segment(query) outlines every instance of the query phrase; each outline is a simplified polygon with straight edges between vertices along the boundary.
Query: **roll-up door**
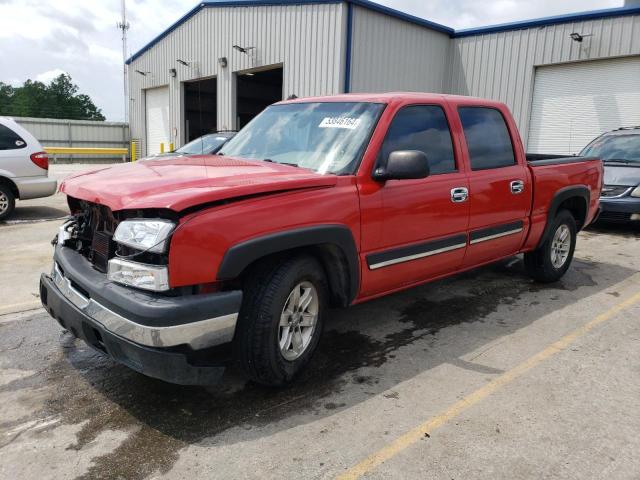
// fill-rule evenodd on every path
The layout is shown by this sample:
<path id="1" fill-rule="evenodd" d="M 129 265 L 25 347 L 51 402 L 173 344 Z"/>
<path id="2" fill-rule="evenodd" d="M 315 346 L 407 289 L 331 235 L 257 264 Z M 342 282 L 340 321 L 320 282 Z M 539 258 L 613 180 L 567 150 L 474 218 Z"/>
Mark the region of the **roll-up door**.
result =
<path id="1" fill-rule="evenodd" d="M 594 138 L 602 133 L 619 127 L 640 125 L 640 57 L 620 58 L 540 67 L 536 68 L 533 98 L 527 147 L 527 151 L 533 153 L 576 154 Z"/>

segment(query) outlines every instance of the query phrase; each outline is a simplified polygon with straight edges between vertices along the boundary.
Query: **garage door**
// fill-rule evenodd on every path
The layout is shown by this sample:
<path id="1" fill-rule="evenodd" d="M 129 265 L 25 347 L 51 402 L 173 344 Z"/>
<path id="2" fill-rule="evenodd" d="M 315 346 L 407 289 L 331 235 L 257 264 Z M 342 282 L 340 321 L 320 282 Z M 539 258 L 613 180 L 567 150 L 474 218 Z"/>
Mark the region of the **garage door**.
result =
<path id="1" fill-rule="evenodd" d="M 146 90 L 146 151 L 147 155 L 158 153 L 160 152 L 160 144 L 164 142 L 166 150 L 170 141 L 169 112 L 169 91 L 168 87 L 161 87 Z"/>
<path id="2" fill-rule="evenodd" d="M 547 153 L 576 154 L 590 141 L 603 132 L 624 126 L 640 125 L 640 57 L 630 57 L 552 66 L 540 67 L 536 69 L 527 151 L 533 153 Z"/>

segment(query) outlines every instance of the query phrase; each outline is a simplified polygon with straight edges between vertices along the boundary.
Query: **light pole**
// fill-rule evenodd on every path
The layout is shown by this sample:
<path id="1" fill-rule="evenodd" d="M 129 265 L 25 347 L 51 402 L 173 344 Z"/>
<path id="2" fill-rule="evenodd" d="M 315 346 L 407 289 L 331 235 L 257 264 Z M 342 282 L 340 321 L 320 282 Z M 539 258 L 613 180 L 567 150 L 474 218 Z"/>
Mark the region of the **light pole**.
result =
<path id="1" fill-rule="evenodd" d="M 127 58 L 127 32 L 130 26 L 126 19 L 126 11 L 125 0 L 122 0 L 121 7 L 122 18 L 120 22 L 117 23 L 117 27 L 122 31 L 122 42 L 123 64 L 123 90 L 124 100 L 123 104 L 124 108 L 124 121 L 128 123 L 128 113 L 129 107 L 127 73 L 127 66 L 126 62 Z"/>

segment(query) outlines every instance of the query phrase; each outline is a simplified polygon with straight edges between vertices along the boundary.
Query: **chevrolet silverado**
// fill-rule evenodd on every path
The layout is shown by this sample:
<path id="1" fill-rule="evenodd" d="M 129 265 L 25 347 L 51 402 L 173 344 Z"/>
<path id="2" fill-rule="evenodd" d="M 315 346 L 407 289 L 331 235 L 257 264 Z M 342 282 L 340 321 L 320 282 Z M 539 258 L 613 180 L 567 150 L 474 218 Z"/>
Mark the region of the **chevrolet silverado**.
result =
<path id="1" fill-rule="evenodd" d="M 345 307 L 522 253 L 527 272 L 538 282 L 553 282 L 563 276 L 572 261 L 578 231 L 596 219 L 603 180 L 602 161 L 592 157 L 526 156 L 513 118 L 504 103 L 473 98 L 435 94 L 397 93 L 389 94 L 355 94 L 284 101 L 268 107 L 226 144 L 220 154 L 150 160 L 105 168 L 66 179 L 60 188 L 68 197 L 71 217 L 58 229 L 52 273 L 41 277 L 41 303 L 65 330 L 142 374 L 180 384 L 209 384 L 218 381 L 229 361 L 236 361 L 251 380 L 268 385 L 287 384 L 306 367 L 318 345 L 329 307 Z"/>

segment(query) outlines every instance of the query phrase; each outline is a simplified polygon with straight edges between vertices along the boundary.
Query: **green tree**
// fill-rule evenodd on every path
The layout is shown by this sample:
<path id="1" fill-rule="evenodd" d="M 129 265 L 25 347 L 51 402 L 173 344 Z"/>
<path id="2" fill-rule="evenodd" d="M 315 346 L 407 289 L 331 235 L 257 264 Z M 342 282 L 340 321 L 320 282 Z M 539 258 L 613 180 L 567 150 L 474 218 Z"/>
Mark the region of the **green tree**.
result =
<path id="1" fill-rule="evenodd" d="M 69 74 L 62 74 L 55 78 L 47 85 L 38 81 L 26 80 L 22 86 L 16 87 L 0 82 L 0 115 L 66 119 L 99 120 L 106 120 L 101 111 L 86 94 L 78 94 L 78 86 L 74 84 Z"/>

